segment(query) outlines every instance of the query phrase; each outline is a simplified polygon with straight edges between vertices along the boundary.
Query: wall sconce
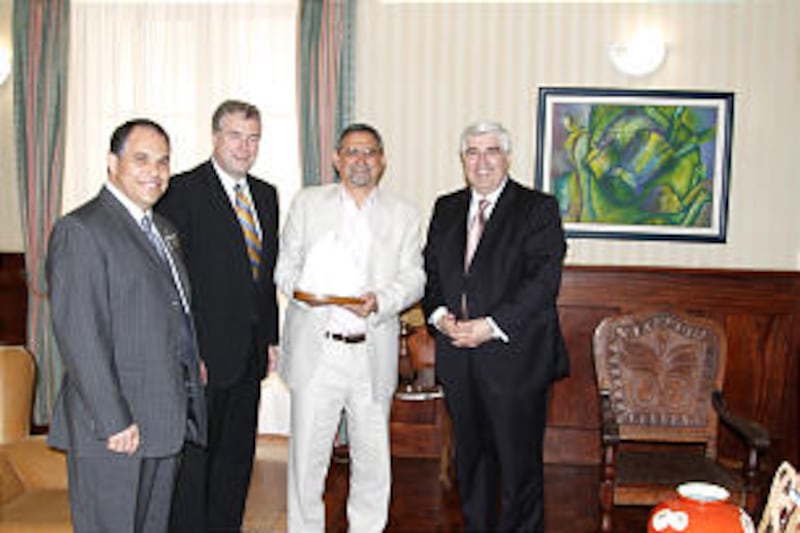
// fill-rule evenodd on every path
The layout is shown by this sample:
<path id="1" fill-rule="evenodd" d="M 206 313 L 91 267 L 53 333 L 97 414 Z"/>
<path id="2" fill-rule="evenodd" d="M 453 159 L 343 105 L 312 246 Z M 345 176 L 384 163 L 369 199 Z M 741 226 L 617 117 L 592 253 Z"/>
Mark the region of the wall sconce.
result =
<path id="1" fill-rule="evenodd" d="M 664 61 L 667 52 L 667 48 L 662 36 L 657 30 L 647 29 L 640 29 L 629 41 L 621 43 L 613 43 L 609 45 L 608 50 L 609 58 L 616 69 L 625 74 L 638 77 L 649 75 L 656 71 Z"/>
<path id="2" fill-rule="evenodd" d="M 4 48 L 0 48 L 0 86 L 4 84 L 9 77 L 11 73 L 11 54 L 8 49 Z"/>

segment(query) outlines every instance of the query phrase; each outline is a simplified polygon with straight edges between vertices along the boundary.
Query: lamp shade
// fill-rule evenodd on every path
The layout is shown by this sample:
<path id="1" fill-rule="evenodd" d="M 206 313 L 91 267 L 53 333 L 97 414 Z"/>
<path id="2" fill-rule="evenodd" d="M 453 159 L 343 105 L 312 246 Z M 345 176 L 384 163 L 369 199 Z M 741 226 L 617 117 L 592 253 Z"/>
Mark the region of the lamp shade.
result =
<path id="1" fill-rule="evenodd" d="M 653 30 L 641 29 L 627 42 L 610 44 L 608 50 L 609 59 L 616 69 L 625 74 L 633 76 L 646 76 L 656 71 L 665 59 L 667 50 L 666 45 L 660 33 Z"/>

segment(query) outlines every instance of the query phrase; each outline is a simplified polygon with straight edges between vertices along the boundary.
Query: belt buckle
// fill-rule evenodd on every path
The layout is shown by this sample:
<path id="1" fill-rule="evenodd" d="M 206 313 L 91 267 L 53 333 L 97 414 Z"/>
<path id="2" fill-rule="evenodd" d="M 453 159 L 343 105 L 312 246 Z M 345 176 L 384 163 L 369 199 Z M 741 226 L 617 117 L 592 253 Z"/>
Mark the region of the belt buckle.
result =
<path id="1" fill-rule="evenodd" d="M 366 341 L 366 334 L 358 334 L 348 335 L 337 333 L 330 332 L 326 332 L 324 337 L 338 342 L 342 342 L 346 344 L 358 344 Z"/>

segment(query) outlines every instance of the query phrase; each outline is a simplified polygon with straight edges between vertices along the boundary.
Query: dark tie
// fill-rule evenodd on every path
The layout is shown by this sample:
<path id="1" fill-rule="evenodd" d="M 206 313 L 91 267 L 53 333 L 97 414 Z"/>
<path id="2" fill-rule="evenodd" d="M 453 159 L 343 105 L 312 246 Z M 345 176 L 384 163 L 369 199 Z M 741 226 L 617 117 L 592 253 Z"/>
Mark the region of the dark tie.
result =
<path id="1" fill-rule="evenodd" d="M 248 255 L 251 265 L 253 279 L 258 279 L 261 258 L 262 244 L 257 225 L 254 211 L 251 203 L 244 191 L 243 185 L 241 183 L 234 186 L 235 196 L 234 208 L 240 224 L 242 228 Z"/>

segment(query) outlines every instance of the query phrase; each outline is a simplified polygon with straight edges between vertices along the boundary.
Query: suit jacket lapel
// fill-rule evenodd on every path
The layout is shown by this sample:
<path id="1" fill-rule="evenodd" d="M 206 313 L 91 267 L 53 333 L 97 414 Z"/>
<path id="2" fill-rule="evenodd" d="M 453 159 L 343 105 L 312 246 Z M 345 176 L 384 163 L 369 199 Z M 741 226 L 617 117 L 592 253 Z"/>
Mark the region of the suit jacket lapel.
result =
<path id="1" fill-rule="evenodd" d="M 472 271 L 473 265 L 478 269 L 481 263 L 486 260 L 482 258 L 487 255 L 486 249 L 492 249 L 499 235 L 506 226 L 505 219 L 511 216 L 513 210 L 514 198 L 516 194 L 515 183 L 509 178 L 504 189 L 498 198 L 497 203 L 493 209 L 485 227 L 484 231 L 474 255 L 472 261 L 470 268 Z"/>
<path id="2" fill-rule="evenodd" d="M 213 209 L 218 212 L 222 220 L 226 220 L 230 234 L 238 236 L 241 232 L 241 228 L 237 216 L 229 198 L 210 160 L 205 165 L 203 178 L 206 186 L 209 191 L 209 196 L 212 200 Z"/>
<path id="3" fill-rule="evenodd" d="M 168 274 L 167 266 L 161 258 L 144 232 L 138 221 L 134 220 L 130 213 L 120 201 L 109 191 L 104 186 L 98 196 L 98 200 L 111 214 L 120 226 L 120 230 L 127 232 L 129 237 L 141 248 L 143 252 L 155 266 L 161 269 Z"/>
<path id="4" fill-rule="evenodd" d="M 225 226 L 225 231 L 227 235 L 225 240 L 231 248 L 231 260 L 242 261 L 242 271 L 251 272 L 250 263 L 242 230 L 240 223 L 226 191 L 210 160 L 206 164 L 203 178 L 211 199 L 212 216 L 218 217 Z"/>
<path id="5" fill-rule="evenodd" d="M 166 226 L 160 216 L 154 215 L 154 222 L 159 232 L 176 269 L 177 273 L 183 292 L 188 304 L 191 305 L 191 291 L 188 273 L 184 264 L 182 252 L 181 252 L 177 234 Z"/>
<path id="6" fill-rule="evenodd" d="M 455 204 L 453 216 L 449 217 L 451 226 L 447 229 L 447 237 L 442 242 L 451 243 L 445 247 L 445 251 L 449 254 L 448 261 L 453 264 L 453 273 L 464 274 L 464 262 L 466 250 L 467 232 L 467 220 L 471 198 L 471 193 L 469 188 L 464 188 L 455 198 Z"/>

